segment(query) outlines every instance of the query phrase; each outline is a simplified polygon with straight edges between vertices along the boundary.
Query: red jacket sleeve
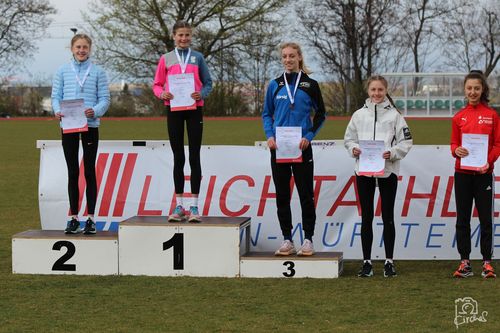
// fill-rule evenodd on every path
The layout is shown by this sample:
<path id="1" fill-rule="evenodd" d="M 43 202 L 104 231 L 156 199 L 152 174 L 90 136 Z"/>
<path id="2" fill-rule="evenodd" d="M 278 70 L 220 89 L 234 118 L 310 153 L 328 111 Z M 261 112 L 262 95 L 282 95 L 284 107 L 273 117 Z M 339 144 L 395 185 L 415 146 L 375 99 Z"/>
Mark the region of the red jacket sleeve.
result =
<path id="1" fill-rule="evenodd" d="M 452 118 L 452 126 L 451 135 L 450 146 L 451 152 L 453 157 L 457 158 L 458 157 L 455 153 L 455 151 L 460 145 L 461 147 L 461 131 L 457 123 L 457 117 Z"/>
<path id="2" fill-rule="evenodd" d="M 496 113 L 493 113 L 493 125 L 494 125 L 492 137 L 492 148 L 489 153 L 488 156 L 488 162 L 490 166 L 492 166 L 498 158 L 500 154 L 500 124 L 498 115 Z"/>

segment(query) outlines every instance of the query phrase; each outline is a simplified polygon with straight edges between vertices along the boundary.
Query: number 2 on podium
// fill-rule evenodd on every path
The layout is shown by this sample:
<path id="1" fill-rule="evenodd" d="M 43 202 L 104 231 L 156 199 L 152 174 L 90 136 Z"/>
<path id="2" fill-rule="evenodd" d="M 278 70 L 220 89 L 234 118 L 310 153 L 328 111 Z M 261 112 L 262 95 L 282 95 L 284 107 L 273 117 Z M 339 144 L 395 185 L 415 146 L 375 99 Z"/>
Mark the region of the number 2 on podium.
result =
<path id="1" fill-rule="evenodd" d="M 176 233 L 167 241 L 163 242 L 163 251 L 167 250 L 173 246 L 173 266 L 174 270 L 184 270 L 184 246 L 183 248 L 184 240 L 184 233 Z"/>

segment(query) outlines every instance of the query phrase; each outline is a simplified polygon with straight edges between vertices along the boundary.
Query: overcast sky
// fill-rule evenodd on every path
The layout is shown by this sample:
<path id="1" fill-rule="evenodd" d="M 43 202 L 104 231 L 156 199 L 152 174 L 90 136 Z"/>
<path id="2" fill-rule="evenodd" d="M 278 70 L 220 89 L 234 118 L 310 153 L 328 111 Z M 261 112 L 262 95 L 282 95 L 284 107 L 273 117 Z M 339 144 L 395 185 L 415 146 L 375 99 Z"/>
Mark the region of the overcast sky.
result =
<path id="1" fill-rule="evenodd" d="M 47 38 L 41 40 L 37 43 L 38 49 L 33 56 L 31 61 L 26 62 L 24 69 L 17 75 L 21 80 L 25 80 L 33 82 L 47 81 L 51 80 L 53 75 L 59 66 L 66 62 L 71 58 L 71 54 L 69 46 L 73 33 L 69 28 L 76 27 L 81 31 L 84 22 L 80 12 L 87 10 L 90 0 L 78 0 L 74 1 L 62 0 L 50 0 L 50 2 L 56 9 L 58 13 L 52 16 L 54 20 L 47 31 Z"/>

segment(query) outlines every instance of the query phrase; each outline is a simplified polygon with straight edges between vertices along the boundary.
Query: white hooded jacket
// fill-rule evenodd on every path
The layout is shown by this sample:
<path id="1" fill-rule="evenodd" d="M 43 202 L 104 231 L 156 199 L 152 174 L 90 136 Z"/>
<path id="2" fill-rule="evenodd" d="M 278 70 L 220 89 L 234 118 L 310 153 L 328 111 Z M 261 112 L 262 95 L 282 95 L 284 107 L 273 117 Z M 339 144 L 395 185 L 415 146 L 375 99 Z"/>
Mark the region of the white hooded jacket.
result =
<path id="1" fill-rule="evenodd" d="M 404 118 L 396 108 L 395 109 L 386 98 L 382 103 L 376 104 L 367 99 L 364 106 L 353 114 L 345 132 L 344 141 L 344 145 L 351 157 L 355 157 L 353 154 L 353 148 L 359 148 L 359 140 L 383 140 L 387 151 L 390 151 L 390 159 L 386 160 L 383 178 L 389 177 L 391 173 L 398 175 L 400 160 L 406 156 L 413 144 L 411 133 Z M 358 172 L 359 168 L 359 161 L 356 157 L 355 171 Z"/>

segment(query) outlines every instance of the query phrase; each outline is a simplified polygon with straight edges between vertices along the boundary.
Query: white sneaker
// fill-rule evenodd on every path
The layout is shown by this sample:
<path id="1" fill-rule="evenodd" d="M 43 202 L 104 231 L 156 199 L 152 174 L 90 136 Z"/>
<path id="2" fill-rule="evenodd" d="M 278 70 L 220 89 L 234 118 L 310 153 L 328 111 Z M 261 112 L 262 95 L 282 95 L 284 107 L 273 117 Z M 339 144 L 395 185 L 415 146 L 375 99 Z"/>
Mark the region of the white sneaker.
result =
<path id="1" fill-rule="evenodd" d="M 275 252 L 275 255 L 278 256 L 284 256 L 291 255 L 296 253 L 296 250 L 294 245 L 292 241 L 288 240 L 285 240 L 281 245 Z"/>
<path id="2" fill-rule="evenodd" d="M 313 244 L 310 240 L 306 239 L 301 247 L 297 253 L 298 256 L 309 256 L 314 255 L 315 251 L 314 250 Z"/>

